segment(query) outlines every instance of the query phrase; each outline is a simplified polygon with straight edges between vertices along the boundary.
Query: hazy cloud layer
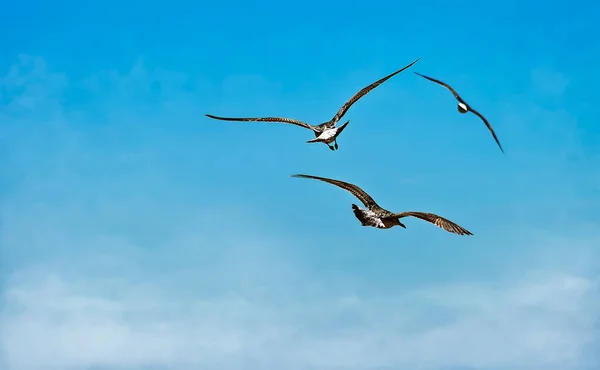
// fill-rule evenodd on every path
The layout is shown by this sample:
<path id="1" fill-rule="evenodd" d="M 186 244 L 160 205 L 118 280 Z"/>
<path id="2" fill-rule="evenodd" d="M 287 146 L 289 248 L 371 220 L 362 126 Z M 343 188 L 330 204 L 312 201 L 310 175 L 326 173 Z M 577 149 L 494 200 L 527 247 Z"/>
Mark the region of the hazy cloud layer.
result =
<path id="1" fill-rule="evenodd" d="M 447 283 L 425 288 L 379 295 L 357 292 L 354 286 L 336 287 L 309 274 L 303 276 L 304 286 L 291 284 L 280 276 L 260 287 L 237 288 L 229 291 L 218 275 L 188 273 L 179 279 L 199 279 L 226 292 L 211 294 L 184 283 L 183 288 L 176 283 L 151 278 L 146 282 L 129 278 L 125 270 L 112 276 L 89 277 L 83 272 L 67 273 L 47 268 L 24 272 L 10 280 L 4 292 L 5 305 L 2 315 L 2 341 L 9 369 L 86 369 L 100 366 L 136 368 L 147 366 L 178 369 L 197 368 L 207 369 L 348 368 L 425 368 L 440 369 L 460 367 L 484 369 L 579 369 L 588 362 L 589 348 L 598 338 L 593 325 L 599 317 L 600 297 L 597 277 L 549 271 L 531 271 L 498 283 Z M 281 294 L 288 285 L 297 291 Z M 268 268 L 272 261 L 265 261 L 264 268 Z M 244 263 L 237 266 L 243 274 Z"/>

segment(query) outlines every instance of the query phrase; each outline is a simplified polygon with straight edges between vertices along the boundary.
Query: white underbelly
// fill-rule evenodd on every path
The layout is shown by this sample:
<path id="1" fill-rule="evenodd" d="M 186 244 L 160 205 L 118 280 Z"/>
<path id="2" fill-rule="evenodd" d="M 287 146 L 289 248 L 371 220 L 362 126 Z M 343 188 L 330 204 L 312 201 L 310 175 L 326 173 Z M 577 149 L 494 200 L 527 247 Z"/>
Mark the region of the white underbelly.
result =
<path id="1" fill-rule="evenodd" d="M 369 210 L 365 210 L 367 211 L 363 211 L 363 215 L 367 224 L 374 227 L 381 228 L 386 228 L 386 226 L 380 218 L 373 212 Z"/>
<path id="2" fill-rule="evenodd" d="M 317 138 L 317 139 L 326 143 L 330 143 L 334 141 L 336 137 L 337 131 L 337 129 L 328 129 L 320 134 Z"/>

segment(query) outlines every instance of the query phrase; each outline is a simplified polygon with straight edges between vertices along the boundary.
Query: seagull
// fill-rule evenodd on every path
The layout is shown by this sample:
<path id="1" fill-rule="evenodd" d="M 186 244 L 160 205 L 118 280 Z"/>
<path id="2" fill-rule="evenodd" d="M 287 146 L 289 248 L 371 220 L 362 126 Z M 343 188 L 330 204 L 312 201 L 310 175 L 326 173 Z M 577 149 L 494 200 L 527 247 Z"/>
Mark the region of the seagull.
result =
<path id="1" fill-rule="evenodd" d="M 488 121 L 484 116 L 474 109 L 462 99 L 459 95 L 452 87 L 445 83 L 439 80 L 414 72 L 417 75 L 443 86 L 452 92 L 452 93 L 458 102 L 458 106 L 457 106 L 459 113 L 463 114 L 470 111 L 479 117 L 485 124 L 491 133 L 497 144 L 502 152 L 505 153 L 494 131 Z"/>
<path id="2" fill-rule="evenodd" d="M 342 106 L 331 120 L 317 125 L 312 125 L 296 119 L 280 117 L 244 118 L 222 117 L 206 114 L 207 117 L 219 120 L 234 121 L 251 121 L 274 122 L 279 122 L 291 124 L 309 129 L 313 131 L 315 138 L 305 143 L 312 143 L 321 142 L 326 144 L 332 151 L 338 149 L 337 138 L 349 123 L 348 121 L 341 125 L 336 127 L 336 125 L 354 103 L 381 84 L 390 78 L 410 67 L 422 58 L 419 58 L 408 65 L 397 71 L 390 74 L 362 89 L 353 96 Z M 334 143 L 334 145 L 329 144 Z"/>
<path id="3" fill-rule="evenodd" d="M 290 177 L 314 179 L 330 183 L 348 191 L 361 201 L 368 209 L 359 208 L 356 204 L 352 204 L 353 212 L 356 218 L 360 221 L 362 226 L 366 226 L 375 227 L 381 229 L 389 229 L 395 226 L 407 227 L 399 221 L 402 218 L 412 216 L 431 223 L 449 232 L 461 235 L 473 235 L 471 232 L 447 219 L 432 213 L 418 212 L 411 211 L 399 213 L 393 213 L 380 207 L 367 193 L 357 186 L 343 181 L 310 175 L 296 174 Z"/>

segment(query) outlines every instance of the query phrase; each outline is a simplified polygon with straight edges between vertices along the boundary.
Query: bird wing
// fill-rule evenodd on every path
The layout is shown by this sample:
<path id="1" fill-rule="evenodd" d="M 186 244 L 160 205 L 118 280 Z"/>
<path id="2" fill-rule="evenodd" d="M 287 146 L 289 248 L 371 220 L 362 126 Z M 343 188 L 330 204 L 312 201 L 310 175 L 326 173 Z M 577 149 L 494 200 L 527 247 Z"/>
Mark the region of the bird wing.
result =
<path id="1" fill-rule="evenodd" d="M 435 225 L 449 232 L 454 233 L 461 235 L 473 235 L 472 233 L 464 228 L 453 222 L 445 218 L 435 214 L 422 212 L 416 212 L 408 211 L 410 212 L 405 212 L 394 214 L 389 218 L 401 218 L 410 216 L 418 218 L 434 224 Z"/>
<path id="2" fill-rule="evenodd" d="M 219 120 L 234 121 L 250 121 L 273 122 L 279 122 L 291 124 L 313 130 L 313 126 L 309 124 L 299 120 L 281 117 L 270 117 L 248 118 L 243 118 L 221 117 L 208 114 L 205 114 L 207 117 Z"/>
<path id="3" fill-rule="evenodd" d="M 438 84 L 445 87 L 446 88 L 450 91 L 451 91 L 455 98 L 460 101 L 464 101 L 462 99 L 456 91 L 449 85 L 441 81 L 428 76 L 423 75 L 417 72 L 412 72 L 422 77 Z"/>
<path id="4" fill-rule="evenodd" d="M 358 199 L 367 207 L 370 209 L 374 208 L 379 209 L 380 208 L 370 195 L 357 186 L 343 181 L 327 178 L 309 175 L 299 174 L 291 175 L 291 177 L 314 179 L 330 183 L 348 191 L 354 195 Z"/>
<path id="5" fill-rule="evenodd" d="M 372 90 L 390 78 L 399 73 L 410 67 L 422 58 L 419 58 L 414 61 L 408 65 L 397 71 L 390 74 L 371 84 L 364 88 L 359 91 L 346 102 L 339 110 L 335 115 L 331 121 L 333 125 L 339 121 L 346 113 L 353 104 Z"/>
<path id="6" fill-rule="evenodd" d="M 480 118 L 484 122 L 488 129 L 491 133 L 494 139 L 502 152 L 504 153 L 504 151 L 493 129 L 486 118 L 480 113 L 471 107 L 469 105 L 469 110 Z"/>

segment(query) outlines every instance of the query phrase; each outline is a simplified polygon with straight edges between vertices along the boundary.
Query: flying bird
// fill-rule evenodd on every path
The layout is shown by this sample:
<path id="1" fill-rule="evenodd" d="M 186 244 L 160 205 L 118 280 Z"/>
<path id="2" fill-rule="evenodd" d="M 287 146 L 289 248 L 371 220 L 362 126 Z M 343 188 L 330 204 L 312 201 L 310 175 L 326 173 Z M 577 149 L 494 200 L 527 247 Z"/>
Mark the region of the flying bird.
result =
<path id="1" fill-rule="evenodd" d="M 414 72 L 415 74 L 420 76 L 431 81 L 440 85 L 448 89 L 454 96 L 458 102 L 458 106 L 457 106 L 459 113 L 464 114 L 470 111 L 479 117 L 485 124 L 502 152 L 505 153 L 493 129 L 487 119 L 480 113 L 474 109 L 462 99 L 456 91 L 452 87 L 445 83 L 439 80 Z"/>
<path id="2" fill-rule="evenodd" d="M 473 235 L 471 232 L 451 221 L 447 219 L 432 213 L 419 212 L 411 211 L 399 213 L 393 213 L 380 207 L 367 193 L 357 186 L 343 181 L 310 175 L 296 174 L 290 177 L 314 179 L 326 182 L 337 186 L 350 192 L 365 205 L 367 209 L 360 208 L 356 204 L 352 204 L 353 212 L 356 218 L 360 221 L 362 226 L 369 226 L 384 229 L 389 229 L 395 226 L 407 227 L 399 221 L 402 218 L 412 216 L 431 223 L 449 232 L 461 235 Z"/>
<path id="3" fill-rule="evenodd" d="M 206 114 L 207 117 L 220 120 L 233 121 L 251 121 L 274 122 L 278 122 L 296 125 L 313 131 L 315 138 L 306 142 L 311 143 L 321 142 L 325 144 L 332 150 L 338 150 L 337 138 L 349 123 L 348 121 L 341 125 L 336 127 L 336 125 L 347 112 L 354 103 L 388 79 L 410 67 L 422 58 L 419 58 L 408 65 L 397 71 L 390 74 L 362 89 L 349 99 L 338 111 L 331 120 L 317 125 L 312 125 L 302 121 L 295 119 L 280 117 L 244 118 L 222 117 Z M 329 144 L 334 143 L 334 145 Z"/>

